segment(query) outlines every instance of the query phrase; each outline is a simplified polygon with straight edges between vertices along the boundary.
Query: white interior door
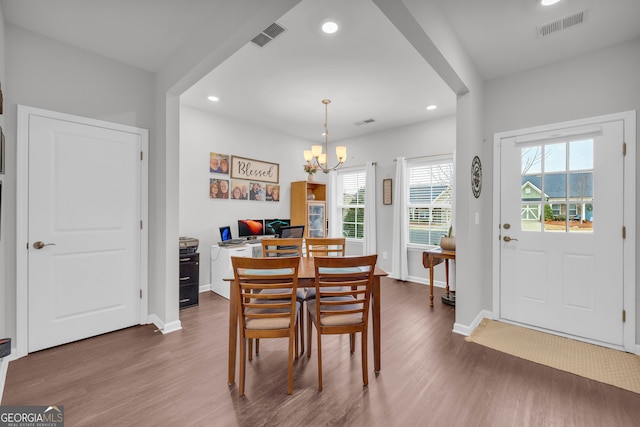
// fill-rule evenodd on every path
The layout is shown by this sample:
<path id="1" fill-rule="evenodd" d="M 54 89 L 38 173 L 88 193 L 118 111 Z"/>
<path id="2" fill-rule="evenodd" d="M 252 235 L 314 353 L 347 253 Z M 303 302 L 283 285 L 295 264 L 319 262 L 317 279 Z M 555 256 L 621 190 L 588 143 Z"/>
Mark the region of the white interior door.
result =
<path id="1" fill-rule="evenodd" d="M 140 323 L 141 285 L 141 160 L 141 135 L 105 127 L 34 115 L 29 117 L 28 158 L 28 348 L 30 352 L 115 330 Z"/>
<path id="2" fill-rule="evenodd" d="M 623 302 L 624 298 L 623 259 L 623 211 L 624 191 L 623 120 L 553 132 L 505 138 L 500 141 L 500 234 L 500 316 L 504 319 L 617 346 L 623 344 Z"/>

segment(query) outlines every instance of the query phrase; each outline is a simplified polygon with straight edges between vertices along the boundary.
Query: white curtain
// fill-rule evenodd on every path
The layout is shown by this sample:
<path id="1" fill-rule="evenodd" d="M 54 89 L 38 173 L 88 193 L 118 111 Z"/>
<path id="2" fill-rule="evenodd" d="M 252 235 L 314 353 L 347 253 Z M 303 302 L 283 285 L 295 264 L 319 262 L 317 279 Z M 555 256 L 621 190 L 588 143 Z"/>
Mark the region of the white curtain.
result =
<path id="1" fill-rule="evenodd" d="M 338 179 L 336 171 L 330 171 L 329 175 L 327 203 L 327 218 L 329 223 L 328 232 L 328 237 L 342 237 L 341 227 L 338 210 L 337 209 L 336 202 L 338 194 L 337 185 L 338 187 Z"/>
<path id="2" fill-rule="evenodd" d="M 395 201 L 394 199 L 392 234 L 393 235 L 392 248 L 392 270 L 390 277 L 400 280 L 408 280 L 407 244 L 408 236 L 408 219 L 406 211 L 408 192 L 407 162 L 405 157 L 399 157 L 396 162 L 396 173 L 394 191 Z"/>
<path id="3" fill-rule="evenodd" d="M 371 255 L 377 253 L 376 236 L 376 165 L 372 162 L 366 162 L 365 189 L 364 229 L 363 250 L 363 255 Z"/>

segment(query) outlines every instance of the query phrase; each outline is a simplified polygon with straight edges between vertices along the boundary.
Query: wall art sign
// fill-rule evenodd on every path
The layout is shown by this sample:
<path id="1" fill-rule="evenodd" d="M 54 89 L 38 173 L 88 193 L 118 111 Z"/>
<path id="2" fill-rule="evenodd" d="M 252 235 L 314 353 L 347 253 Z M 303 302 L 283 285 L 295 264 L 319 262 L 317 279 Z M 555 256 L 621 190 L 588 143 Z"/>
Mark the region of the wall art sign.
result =
<path id="1" fill-rule="evenodd" d="M 279 183 L 279 164 L 252 159 L 236 156 L 232 156 L 231 167 L 231 179 L 240 179 L 273 183 Z"/>
<path id="2" fill-rule="evenodd" d="M 384 179 L 383 182 L 383 204 L 386 205 L 391 205 L 392 203 L 392 179 L 390 178 L 388 179 Z"/>

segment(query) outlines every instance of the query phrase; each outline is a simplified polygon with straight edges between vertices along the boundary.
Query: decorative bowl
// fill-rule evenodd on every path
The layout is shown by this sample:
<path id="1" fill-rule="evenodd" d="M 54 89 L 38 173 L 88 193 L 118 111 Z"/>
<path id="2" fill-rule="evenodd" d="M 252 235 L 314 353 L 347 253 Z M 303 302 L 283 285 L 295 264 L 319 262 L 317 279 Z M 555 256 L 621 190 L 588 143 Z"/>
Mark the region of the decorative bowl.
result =
<path id="1" fill-rule="evenodd" d="M 443 250 L 451 251 L 455 251 L 456 249 L 456 242 L 455 237 L 442 237 L 440 241 L 440 245 Z"/>

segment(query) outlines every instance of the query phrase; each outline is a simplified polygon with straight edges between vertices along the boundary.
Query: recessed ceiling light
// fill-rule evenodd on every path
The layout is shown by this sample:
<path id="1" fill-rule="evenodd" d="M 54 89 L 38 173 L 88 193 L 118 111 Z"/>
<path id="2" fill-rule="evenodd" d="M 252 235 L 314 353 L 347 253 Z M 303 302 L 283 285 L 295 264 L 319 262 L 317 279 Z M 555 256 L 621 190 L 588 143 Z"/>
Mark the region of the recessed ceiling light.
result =
<path id="1" fill-rule="evenodd" d="M 219 101 L 219 98 L 215 96 L 211 95 L 213 96 L 208 96 L 207 99 L 212 102 L 216 102 Z"/>
<path id="2" fill-rule="evenodd" d="M 425 108 L 428 110 L 433 110 L 437 109 L 437 105 L 430 105 Z"/>
<path id="3" fill-rule="evenodd" d="M 561 0 L 541 0 L 541 5 L 546 6 L 554 5 L 555 4 L 559 2 Z"/>
<path id="4" fill-rule="evenodd" d="M 322 31 L 328 34 L 332 34 L 335 33 L 338 29 L 338 24 L 332 21 L 328 21 L 322 24 Z"/>

